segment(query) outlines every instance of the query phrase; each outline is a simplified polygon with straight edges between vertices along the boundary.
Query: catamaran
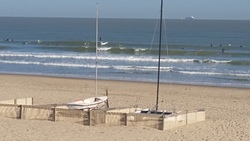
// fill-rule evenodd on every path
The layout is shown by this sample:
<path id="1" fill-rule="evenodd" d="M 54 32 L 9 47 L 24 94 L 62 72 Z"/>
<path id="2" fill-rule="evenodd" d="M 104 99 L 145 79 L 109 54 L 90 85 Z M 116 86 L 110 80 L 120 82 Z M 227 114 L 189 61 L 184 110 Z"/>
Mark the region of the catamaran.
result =
<path id="1" fill-rule="evenodd" d="M 136 113 L 148 113 L 157 114 L 161 114 L 168 115 L 173 113 L 171 112 L 162 111 L 158 110 L 159 100 L 159 95 L 160 81 L 160 77 L 161 61 L 161 55 L 162 39 L 162 25 L 163 9 L 163 0 L 161 0 L 161 5 L 160 20 L 160 24 L 159 39 L 159 43 L 158 58 L 158 70 L 157 85 L 156 99 L 156 103 L 153 108 L 150 109 L 146 108 L 148 109 L 143 109 L 139 111 L 136 111 Z"/>

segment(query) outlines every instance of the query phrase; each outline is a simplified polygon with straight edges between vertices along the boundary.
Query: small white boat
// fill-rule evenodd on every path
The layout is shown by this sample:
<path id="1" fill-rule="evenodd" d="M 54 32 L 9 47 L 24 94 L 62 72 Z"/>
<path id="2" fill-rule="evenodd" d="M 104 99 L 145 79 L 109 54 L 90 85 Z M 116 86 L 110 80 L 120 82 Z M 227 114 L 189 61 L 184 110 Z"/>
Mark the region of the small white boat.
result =
<path id="1" fill-rule="evenodd" d="M 97 67 L 98 69 L 97 64 L 97 62 L 98 58 L 97 60 L 98 55 L 97 57 L 98 47 L 98 6 L 97 4 L 96 11 L 96 64 L 95 62 L 96 68 L 95 66 L 96 70 L 96 79 L 95 84 L 96 82 L 95 89 L 96 95 L 95 97 L 91 97 L 83 100 L 79 100 L 72 102 L 66 104 L 66 106 L 70 109 L 95 109 L 100 108 L 104 105 L 108 98 L 107 96 L 97 96 Z M 103 43 L 104 45 L 109 43 L 107 42 L 101 42 L 101 46 Z M 87 43 L 86 45 L 88 45 Z"/>
<path id="2" fill-rule="evenodd" d="M 69 109 L 92 109 L 99 108 L 104 105 L 108 98 L 107 96 L 102 96 L 98 97 L 91 97 L 83 100 L 79 100 L 72 102 L 66 104 Z"/>

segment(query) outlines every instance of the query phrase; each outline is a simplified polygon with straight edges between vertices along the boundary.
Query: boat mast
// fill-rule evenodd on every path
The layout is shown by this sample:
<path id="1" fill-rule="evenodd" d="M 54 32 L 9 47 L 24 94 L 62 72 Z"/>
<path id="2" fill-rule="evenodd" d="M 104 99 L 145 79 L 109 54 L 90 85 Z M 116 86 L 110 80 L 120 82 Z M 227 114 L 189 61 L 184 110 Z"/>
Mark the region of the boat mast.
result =
<path id="1" fill-rule="evenodd" d="M 98 26 L 99 26 L 98 23 L 98 3 L 96 3 L 96 51 L 95 49 L 96 54 L 94 55 L 96 55 L 95 60 L 95 69 L 96 67 L 95 73 L 96 71 L 95 78 L 95 97 L 97 97 L 97 73 L 98 75 L 97 71 L 98 73 L 97 64 L 98 57 L 97 59 L 98 53 L 98 35 L 99 37 L 98 33 L 98 29 L 99 31 Z"/>
<path id="2" fill-rule="evenodd" d="M 163 6 L 163 0 L 161 0 L 161 4 L 160 19 L 160 28 L 159 43 L 159 51 L 158 66 L 158 73 L 157 86 L 157 90 L 156 105 L 156 111 L 158 110 L 159 96 L 159 90 L 160 76 L 160 70 L 161 56 L 161 45 L 162 31 L 162 20 Z"/>

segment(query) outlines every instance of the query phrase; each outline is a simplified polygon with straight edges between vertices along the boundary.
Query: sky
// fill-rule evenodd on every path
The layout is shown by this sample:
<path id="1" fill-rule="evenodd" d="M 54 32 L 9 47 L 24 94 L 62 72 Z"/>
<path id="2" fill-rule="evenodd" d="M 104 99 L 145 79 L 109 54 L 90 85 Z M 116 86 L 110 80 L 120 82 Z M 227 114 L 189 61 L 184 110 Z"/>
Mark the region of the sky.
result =
<path id="1" fill-rule="evenodd" d="M 0 17 L 60 17 L 83 18 L 95 18 L 96 4 L 98 2 L 99 12 L 99 18 L 127 18 L 154 19 L 158 18 L 160 11 L 160 0 L 0 0 Z M 186 17 L 193 16 L 197 19 L 214 19 L 237 20 L 250 20 L 250 0 L 164 0 L 164 18 L 169 19 L 181 19 Z"/>

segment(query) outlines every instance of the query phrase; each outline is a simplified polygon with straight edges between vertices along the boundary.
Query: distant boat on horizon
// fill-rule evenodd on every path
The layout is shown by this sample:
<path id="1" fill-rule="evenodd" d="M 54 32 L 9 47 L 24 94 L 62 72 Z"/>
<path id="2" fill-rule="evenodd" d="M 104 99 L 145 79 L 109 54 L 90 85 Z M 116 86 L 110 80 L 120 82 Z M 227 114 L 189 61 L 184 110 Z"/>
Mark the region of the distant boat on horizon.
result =
<path id="1" fill-rule="evenodd" d="M 196 19 L 192 16 L 188 17 L 186 17 L 185 20 L 192 20 Z"/>

